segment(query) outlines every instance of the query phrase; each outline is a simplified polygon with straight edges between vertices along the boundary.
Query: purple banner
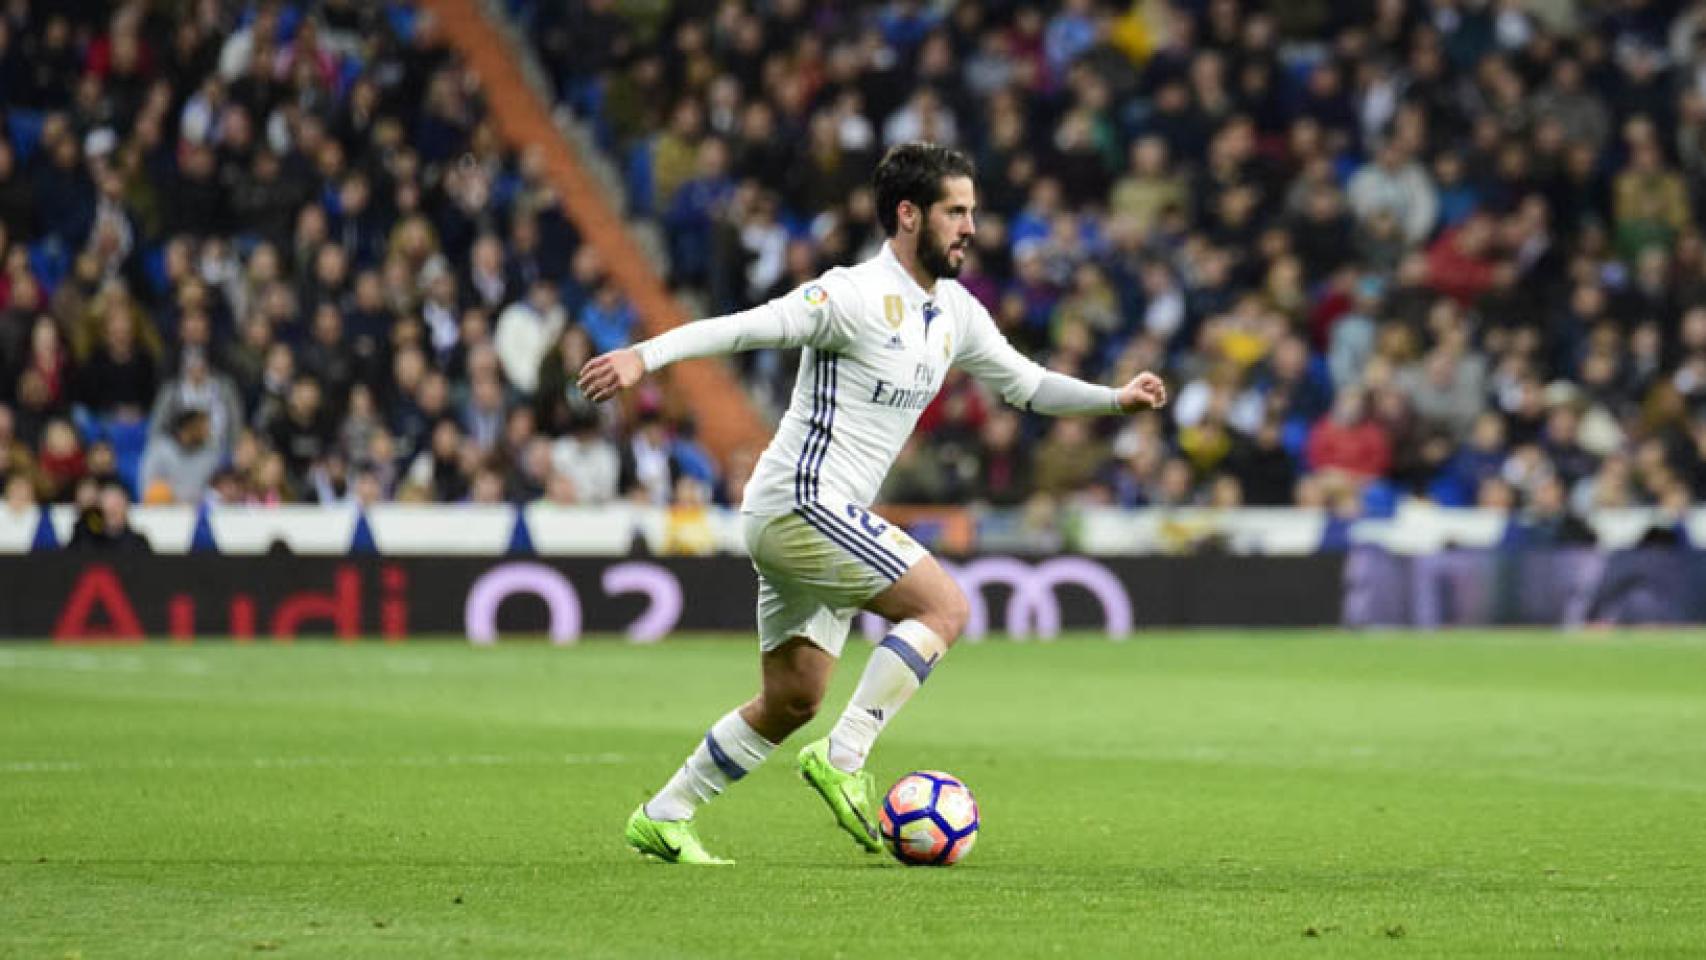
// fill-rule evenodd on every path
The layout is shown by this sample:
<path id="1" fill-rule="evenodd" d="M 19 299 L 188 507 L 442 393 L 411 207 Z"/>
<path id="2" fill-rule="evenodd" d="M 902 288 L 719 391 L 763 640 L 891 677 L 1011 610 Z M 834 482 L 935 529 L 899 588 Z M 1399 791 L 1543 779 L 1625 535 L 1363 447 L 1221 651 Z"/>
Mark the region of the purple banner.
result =
<path id="1" fill-rule="evenodd" d="M 1601 551 L 1586 549 L 1536 550 L 1456 550 L 1417 556 L 1396 555 L 1375 547 L 1353 549 L 1346 563 L 1343 622 L 1354 627 L 1408 626 L 1555 625 L 1566 626 L 1706 623 L 1701 587 L 1706 584 L 1706 552 L 1672 549 Z"/>

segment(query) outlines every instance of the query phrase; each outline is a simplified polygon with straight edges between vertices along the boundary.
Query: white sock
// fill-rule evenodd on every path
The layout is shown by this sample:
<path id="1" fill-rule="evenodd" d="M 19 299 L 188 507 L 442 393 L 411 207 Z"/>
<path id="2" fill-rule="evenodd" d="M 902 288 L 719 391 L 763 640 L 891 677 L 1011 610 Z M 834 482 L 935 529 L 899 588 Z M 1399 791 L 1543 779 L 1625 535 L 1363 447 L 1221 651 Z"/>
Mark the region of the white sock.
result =
<path id="1" fill-rule="evenodd" d="M 646 815 L 658 820 L 690 820 L 699 807 L 717 796 L 732 782 L 740 779 L 764 762 L 775 746 L 752 729 L 740 715 L 738 708 L 718 720 L 710 729 L 703 740 L 663 788 L 645 804 Z"/>
<path id="2" fill-rule="evenodd" d="M 829 757 L 832 764 L 844 772 L 854 772 L 862 768 L 875 741 L 885 726 L 918 689 L 947 648 L 946 643 L 929 628 L 915 620 L 908 620 L 894 626 L 873 652 L 852 698 L 829 735 Z"/>

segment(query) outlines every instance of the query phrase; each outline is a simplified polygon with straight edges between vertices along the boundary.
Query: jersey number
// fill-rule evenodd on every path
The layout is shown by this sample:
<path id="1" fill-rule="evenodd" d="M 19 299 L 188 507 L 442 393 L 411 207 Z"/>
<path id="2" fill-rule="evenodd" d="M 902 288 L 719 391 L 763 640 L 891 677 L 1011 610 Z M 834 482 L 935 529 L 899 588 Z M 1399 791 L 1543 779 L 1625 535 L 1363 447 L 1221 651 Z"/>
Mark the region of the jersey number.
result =
<path id="1" fill-rule="evenodd" d="M 850 503 L 845 506 L 850 517 L 859 521 L 861 528 L 868 534 L 874 538 L 879 537 L 888 530 L 888 524 L 876 518 L 868 510 Z"/>

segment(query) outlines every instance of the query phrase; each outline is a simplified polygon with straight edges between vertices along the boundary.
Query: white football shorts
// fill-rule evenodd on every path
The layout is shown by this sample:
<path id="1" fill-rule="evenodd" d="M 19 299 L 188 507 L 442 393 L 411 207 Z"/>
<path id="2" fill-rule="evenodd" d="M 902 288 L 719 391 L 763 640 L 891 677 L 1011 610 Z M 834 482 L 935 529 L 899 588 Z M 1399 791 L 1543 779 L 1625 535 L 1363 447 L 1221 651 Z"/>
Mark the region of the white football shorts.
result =
<path id="1" fill-rule="evenodd" d="M 758 578 L 757 623 L 762 651 L 770 651 L 794 636 L 803 637 L 832 655 L 839 657 L 855 616 L 864 605 L 886 589 L 929 553 L 902 529 L 867 508 L 824 493 L 816 501 L 781 515 L 743 515 L 743 534 Z"/>

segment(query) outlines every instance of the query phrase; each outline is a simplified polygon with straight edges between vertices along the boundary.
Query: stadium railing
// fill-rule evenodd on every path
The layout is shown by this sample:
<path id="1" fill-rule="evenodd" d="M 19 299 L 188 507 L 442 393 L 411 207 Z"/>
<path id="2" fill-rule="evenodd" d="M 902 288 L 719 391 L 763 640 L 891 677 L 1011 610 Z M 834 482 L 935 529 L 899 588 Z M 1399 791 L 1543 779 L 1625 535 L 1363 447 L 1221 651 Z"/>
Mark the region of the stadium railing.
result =
<path id="1" fill-rule="evenodd" d="M 660 556 L 744 555 L 738 511 L 722 508 L 669 508 L 620 503 L 591 506 L 384 503 L 371 506 L 133 506 L 129 524 L 146 538 L 156 554 L 202 553 L 248 555 L 281 552 L 304 555 L 463 556 L 490 557 L 513 555 L 621 557 L 637 552 Z M 906 527 L 927 546 L 953 556 L 995 550 L 1033 554 L 1079 553 L 1096 556 L 1174 555 L 1205 552 L 1292 557 L 1368 545 L 1409 556 L 1454 548 L 1491 548 L 1521 544 L 1513 536 L 1526 523 L 1523 515 L 1407 502 L 1388 518 L 1343 520 L 1325 511 L 1290 508 L 1067 509 L 1051 528 L 1025 536 L 1004 532 L 1031 528 L 1020 511 L 932 507 L 904 509 Z M 1672 544 L 1706 544 L 1706 507 L 1673 519 L 1650 507 L 1600 511 L 1585 518 L 1601 549 L 1632 549 L 1662 532 Z M 78 514 L 72 506 L 58 505 L 15 512 L 0 507 L 0 556 L 60 549 L 71 541 Z"/>

